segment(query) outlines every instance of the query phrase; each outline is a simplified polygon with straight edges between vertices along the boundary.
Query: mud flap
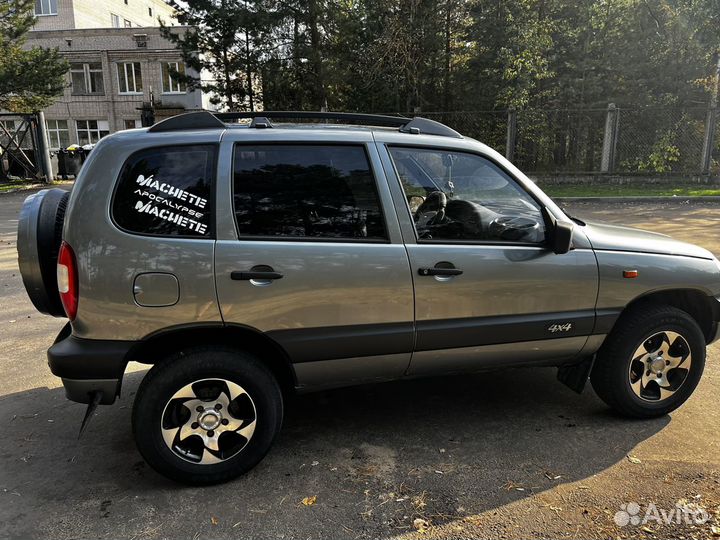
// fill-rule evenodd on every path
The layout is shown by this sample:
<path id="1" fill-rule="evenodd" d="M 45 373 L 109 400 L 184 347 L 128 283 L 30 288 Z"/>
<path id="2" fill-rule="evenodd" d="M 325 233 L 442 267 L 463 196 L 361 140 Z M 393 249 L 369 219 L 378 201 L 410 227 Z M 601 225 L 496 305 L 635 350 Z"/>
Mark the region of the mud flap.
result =
<path id="1" fill-rule="evenodd" d="M 557 373 L 557 379 L 571 389 L 579 394 L 583 391 L 591 372 L 595 359 L 595 354 L 575 364 L 560 366 Z"/>
<path id="2" fill-rule="evenodd" d="M 90 419 L 103 397 L 103 391 L 96 391 L 92 393 L 90 401 L 88 402 L 88 406 L 79 431 L 78 439 L 80 439 L 88 424 Z"/>

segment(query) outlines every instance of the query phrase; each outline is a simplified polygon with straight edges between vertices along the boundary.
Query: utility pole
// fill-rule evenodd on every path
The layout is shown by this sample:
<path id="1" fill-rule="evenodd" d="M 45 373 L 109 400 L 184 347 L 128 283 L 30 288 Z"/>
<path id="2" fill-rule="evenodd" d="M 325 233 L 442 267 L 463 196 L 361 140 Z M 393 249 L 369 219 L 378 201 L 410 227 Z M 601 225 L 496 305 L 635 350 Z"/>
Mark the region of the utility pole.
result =
<path id="1" fill-rule="evenodd" d="M 53 178 L 53 173 L 48 141 L 45 119 L 43 111 L 39 111 L 35 117 L 35 135 L 37 143 L 36 146 L 36 158 L 41 172 L 44 177 L 46 183 L 52 182 Z"/>
<path id="2" fill-rule="evenodd" d="M 713 86 L 711 93 L 708 110 L 706 118 L 705 133 L 701 163 L 701 174 L 709 174 L 712 162 L 712 156 L 716 132 L 718 116 L 717 117 L 718 100 L 720 92 L 720 51 L 716 52 L 717 62 Z"/>

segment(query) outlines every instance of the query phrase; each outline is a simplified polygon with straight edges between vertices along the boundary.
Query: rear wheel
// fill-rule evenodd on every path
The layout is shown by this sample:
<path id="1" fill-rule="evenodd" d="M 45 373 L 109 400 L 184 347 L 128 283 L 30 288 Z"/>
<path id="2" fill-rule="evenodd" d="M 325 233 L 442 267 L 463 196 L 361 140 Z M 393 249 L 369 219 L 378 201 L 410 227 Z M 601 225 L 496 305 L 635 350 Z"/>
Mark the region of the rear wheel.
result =
<path id="1" fill-rule="evenodd" d="M 216 484 L 233 479 L 255 466 L 267 453 L 280 428 L 282 417 L 282 394 L 276 381 L 268 369 L 254 357 L 231 349 L 209 347 L 188 350 L 170 356 L 151 369 L 140 385 L 133 409 L 133 431 L 139 451 L 154 469 L 173 480 L 191 484 Z"/>
<path id="2" fill-rule="evenodd" d="M 695 389 L 703 372 L 706 352 L 704 335 L 695 320 L 685 312 L 671 306 L 637 307 L 622 317 L 600 350 L 591 374 L 592 385 L 599 397 L 615 410 L 627 416 L 643 418 L 663 415 L 676 409 L 686 401 Z"/>

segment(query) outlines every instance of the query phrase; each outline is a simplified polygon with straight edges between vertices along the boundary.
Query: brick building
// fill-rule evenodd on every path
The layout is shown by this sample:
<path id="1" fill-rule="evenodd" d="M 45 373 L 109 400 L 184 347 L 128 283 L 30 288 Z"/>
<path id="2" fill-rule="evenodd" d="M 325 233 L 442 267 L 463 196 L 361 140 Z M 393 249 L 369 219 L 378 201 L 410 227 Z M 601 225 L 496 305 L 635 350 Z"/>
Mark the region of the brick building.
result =
<path id="1" fill-rule="evenodd" d="M 27 46 L 58 47 L 71 66 L 64 95 L 44 111 L 51 150 L 75 143 L 84 144 L 97 142 L 101 137 L 119 130 L 141 126 L 141 107 L 154 103 L 156 120 L 190 110 L 199 110 L 209 103 L 200 91 L 190 91 L 174 77 L 172 73 L 186 70 L 179 52 L 172 43 L 161 37 L 158 26 L 158 17 L 169 25 L 174 8 L 162 0 L 36 0 L 37 22 L 27 41 Z"/>
<path id="2" fill-rule="evenodd" d="M 167 25 L 172 23 L 171 17 L 175 10 L 172 6 L 162 0 L 35 0 L 35 13 L 37 20 L 34 29 L 39 31 L 52 30 L 91 29 L 110 27 L 147 27 L 158 26 L 158 18 L 162 19 Z"/>

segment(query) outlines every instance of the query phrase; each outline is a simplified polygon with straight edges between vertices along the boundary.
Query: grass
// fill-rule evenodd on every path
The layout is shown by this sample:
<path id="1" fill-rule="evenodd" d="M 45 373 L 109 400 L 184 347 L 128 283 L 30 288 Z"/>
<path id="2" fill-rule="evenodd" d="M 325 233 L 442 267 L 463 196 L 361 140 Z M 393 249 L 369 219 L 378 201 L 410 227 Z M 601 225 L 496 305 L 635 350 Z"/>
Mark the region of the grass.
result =
<path id="1" fill-rule="evenodd" d="M 596 185 L 539 185 L 551 197 L 607 197 L 616 196 L 620 197 L 627 196 L 679 196 L 686 197 L 709 196 L 720 196 L 720 186 L 696 185 L 678 185 L 670 186 L 654 184 L 619 185 Z"/>
<path id="2" fill-rule="evenodd" d="M 12 179 L 8 180 L 0 181 L 0 194 L 40 187 L 50 187 L 67 183 L 69 181 L 57 180 L 53 181 L 49 184 L 45 184 L 37 181 L 38 180 L 18 179 Z"/>

